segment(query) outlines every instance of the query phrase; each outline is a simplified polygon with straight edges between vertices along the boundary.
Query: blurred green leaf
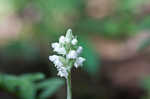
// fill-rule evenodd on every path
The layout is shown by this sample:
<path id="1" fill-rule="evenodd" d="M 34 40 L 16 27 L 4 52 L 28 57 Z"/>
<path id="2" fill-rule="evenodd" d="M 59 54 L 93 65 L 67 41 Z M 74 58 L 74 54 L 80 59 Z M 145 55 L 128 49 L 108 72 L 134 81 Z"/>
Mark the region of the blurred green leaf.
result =
<path id="1" fill-rule="evenodd" d="M 83 46 L 83 49 L 82 56 L 86 59 L 84 69 L 88 71 L 91 75 L 95 74 L 99 71 L 100 65 L 100 58 L 99 54 L 97 54 L 95 50 L 93 48 L 89 41 L 84 38 L 80 38 L 79 41 L 80 42 L 79 45 Z"/>
<path id="2" fill-rule="evenodd" d="M 50 79 L 49 79 L 42 82 L 37 85 L 37 86 L 39 89 L 43 89 L 44 91 L 39 95 L 39 99 L 44 99 L 49 97 L 55 93 L 64 83 L 64 81 L 60 79 L 54 78 Z"/>
<path id="3" fill-rule="evenodd" d="M 15 89 L 16 91 L 16 88 L 19 83 L 19 81 L 18 81 L 16 76 L 7 75 L 1 74 L 0 75 L 0 87 L 4 88 L 2 87 L 7 88 L 8 91 L 13 92 Z"/>
<path id="4" fill-rule="evenodd" d="M 56 0 L 34 0 L 33 3 L 33 4 L 40 14 L 42 18 L 41 19 L 39 22 L 40 23 L 35 24 L 35 27 L 36 37 L 38 33 L 40 37 L 43 36 L 46 38 L 50 36 L 56 36 L 60 35 L 64 30 L 65 32 L 65 29 L 63 29 L 71 26 L 67 23 L 74 20 L 69 20 L 73 17 L 78 13 L 77 8 L 78 10 L 81 1 L 77 0 L 62 0 L 64 1 Z M 41 33 L 43 34 L 44 32 L 44 35 L 41 35 Z"/>
<path id="5" fill-rule="evenodd" d="M 98 34 L 105 37 L 110 38 L 116 39 L 125 38 L 136 34 L 137 29 L 137 25 L 134 23 L 134 19 L 132 15 L 119 15 L 119 17 L 116 16 L 106 17 L 103 19 L 102 20 L 98 19 L 86 18 L 88 19 L 83 19 L 78 23 L 76 25 L 77 30 L 84 31 L 82 32 L 86 34 L 93 33 Z"/>
<path id="6" fill-rule="evenodd" d="M 33 83 L 25 79 L 22 79 L 16 76 L 3 74 L 0 74 L 0 81 L 1 79 L 0 83 L 0 87 L 5 89 L 9 92 L 13 93 L 17 93 L 20 98 L 23 99 L 35 99 L 36 91 L 36 89 Z"/>
<path id="7" fill-rule="evenodd" d="M 118 5 L 117 10 L 122 11 L 134 11 L 132 10 L 137 11 L 136 8 L 141 5 L 147 2 L 149 0 L 118 0 Z"/>
<path id="8" fill-rule="evenodd" d="M 36 92 L 37 90 L 34 84 L 34 83 L 31 82 L 25 79 L 22 79 L 20 82 L 20 87 L 19 85 L 20 89 L 19 92 L 19 96 L 23 99 L 36 99 Z"/>
<path id="9" fill-rule="evenodd" d="M 19 76 L 23 79 L 25 79 L 29 81 L 33 81 L 31 82 L 36 81 L 43 80 L 45 77 L 45 75 L 41 73 L 38 73 L 34 74 L 25 74 L 21 76 Z"/>
<path id="10" fill-rule="evenodd" d="M 10 75 L 4 74 L 0 74 L 0 88 L 1 88 L 11 93 L 13 93 L 17 95 L 21 99 L 36 99 L 37 92 L 38 90 L 42 90 L 41 94 L 39 96 L 40 99 L 46 99 L 48 97 L 52 96 L 58 89 L 59 88 L 64 84 L 64 81 L 60 79 L 55 78 L 44 80 L 42 80 L 46 77 L 41 73 L 36 73 L 38 74 L 26 74 L 19 76 Z"/>

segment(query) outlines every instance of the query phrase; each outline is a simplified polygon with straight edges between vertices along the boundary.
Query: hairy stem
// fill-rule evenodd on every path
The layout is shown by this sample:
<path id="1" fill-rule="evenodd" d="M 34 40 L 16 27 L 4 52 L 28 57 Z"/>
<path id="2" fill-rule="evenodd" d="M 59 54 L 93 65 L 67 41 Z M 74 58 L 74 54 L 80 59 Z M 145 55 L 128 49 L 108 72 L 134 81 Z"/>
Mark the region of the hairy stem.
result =
<path id="1" fill-rule="evenodd" d="M 72 95 L 71 86 L 71 73 L 69 73 L 67 80 L 67 99 L 72 99 Z"/>

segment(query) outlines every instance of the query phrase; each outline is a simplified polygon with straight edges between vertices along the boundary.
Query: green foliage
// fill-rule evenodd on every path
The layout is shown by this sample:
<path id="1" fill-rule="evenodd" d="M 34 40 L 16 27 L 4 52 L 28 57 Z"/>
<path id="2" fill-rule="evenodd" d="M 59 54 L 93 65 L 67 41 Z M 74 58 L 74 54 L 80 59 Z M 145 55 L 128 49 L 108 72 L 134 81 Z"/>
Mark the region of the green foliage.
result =
<path id="1" fill-rule="evenodd" d="M 38 88 L 43 90 L 43 92 L 39 95 L 39 99 L 44 99 L 54 94 L 57 90 L 58 89 L 64 84 L 64 81 L 60 79 L 54 78 L 50 79 L 48 79 L 44 81 L 43 82 L 38 84 L 37 87 Z"/>
<path id="2" fill-rule="evenodd" d="M 118 0 L 118 4 L 117 8 L 119 8 L 116 10 L 123 11 L 135 11 L 133 12 L 137 11 L 136 8 L 142 4 L 146 3 L 148 0 L 125 0 L 121 1 L 123 0 Z"/>
<path id="3" fill-rule="evenodd" d="M 82 45 L 84 49 L 83 50 L 82 54 L 86 60 L 84 64 L 86 65 L 84 66 L 83 66 L 86 71 L 88 71 L 88 73 L 92 75 L 96 74 L 99 70 L 100 64 L 100 59 L 98 55 L 95 51 L 91 45 L 86 39 L 82 38 L 79 40 L 81 47 Z"/>
<path id="4" fill-rule="evenodd" d="M 0 87 L 5 90 L 9 92 L 14 93 L 17 95 L 22 99 L 37 99 L 36 96 L 37 96 L 37 92 L 38 90 L 42 90 L 42 91 L 39 96 L 38 98 L 41 99 L 45 99 L 53 95 L 64 83 L 64 81 L 60 79 L 55 78 L 44 80 L 45 76 L 44 75 L 40 73 L 35 73 L 37 74 L 26 74 L 19 76 L 10 75 L 4 74 L 0 74 Z"/>
<path id="5" fill-rule="evenodd" d="M 146 21 L 145 18 L 140 20 L 142 22 L 138 22 L 140 21 L 135 18 L 137 17 L 140 10 L 136 10 L 141 8 L 140 7 L 140 6 L 146 3 L 149 0 L 117 0 L 116 2 L 116 6 L 113 12 L 113 14 L 108 15 L 110 16 L 106 16 L 103 18 L 99 19 L 95 19 L 91 17 L 89 17 L 85 15 L 82 17 L 80 17 L 80 20 L 78 20 L 75 26 L 76 29 L 81 31 L 85 33 L 85 35 L 91 33 L 97 33 L 101 35 L 109 38 L 118 39 L 126 38 L 128 37 L 136 34 L 138 30 L 145 29 L 141 27 L 144 27 L 145 25 L 148 26 L 150 22 L 149 23 L 149 18 L 147 17 Z M 142 21 L 145 20 L 144 22 Z"/>
<path id="6" fill-rule="evenodd" d="M 86 5 L 85 0 L 35 0 L 12 0 L 11 2 L 8 0 L 7 1 L 15 6 L 18 11 L 18 13 L 24 13 L 25 8 L 26 8 L 30 7 L 31 11 L 33 10 L 35 15 L 39 16 L 39 18 L 37 22 L 33 24 L 32 23 L 32 28 L 31 32 L 35 33 L 35 36 L 42 38 L 43 37 L 46 39 L 50 38 L 50 36 L 57 36 L 61 34 L 67 28 L 76 28 L 80 31 L 84 29 L 86 34 L 92 32 L 97 32 L 101 35 L 108 37 L 118 38 L 126 36 L 130 36 L 131 34 L 135 34 L 136 30 L 140 27 L 137 27 L 136 22 L 137 11 L 141 10 L 137 10 L 139 6 L 148 2 L 148 0 L 118 0 L 116 1 L 116 5 L 114 11 L 114 13 L 102 19 L 96 19 L 89 17 L 88 16 L 86 12 L 88 12 L 84 8 Z M 146 21 L 145 22 L 147 23 L 140 23 L 144 25 L 149 24 L 150 23 Z M 77 19 L 75 20 L 72 19 Z"/>
<path id="7" fill-rule="evenodd" d="M 39 14 L 43 16 L 42 17 L 40 21 L 36 24 L 33 26 L 35 27 L 34 31 L 36 32 L 36 36 L 44 36 L 44 38 L 46 38 L 50 36 L 57 36 L 61 34 L 68 26 L 69 29 L 70 25 L 69 27 L 68 23 L 71 23 L 69 22 L 73 20 L 69 20 L 75 15 L 77 15 L 75 14 L 79 12 L 77 11 L 79 4 L 80 6 L 80 1 L 78 0 L 79 1 L 73 0 L 60 0 L 62 1 L 58 0 L 33 0 L 33 3 L 32 1 L 33 6 L 37 9 Z M 41 33 L 43 34 L 45 35 L 41 35 Z"/>
<path id="8" fill-rule="evenodd" d="M 2 49 L 2 53 L 3 57 L 7 58 L 8 59 L 13 57 L 14 58 L 21 57 L 27 60 L 33 60 L 37 58 L 39 56 L 37 56 L 39 52 L 39 48 L 32 42 L 26 41 L 21 40 L 23 41 L 17 40 L 19 41 L 13 41 Z"/>
<path id="9" fill-rule="evenodd" d="M 87 34 L 88 33 L 96 33 L 101 35 L 105 37 L 114 38 L 116 39 L 123 38 L 136 34 L 137 29 L 137 25 L 133 22 L 133 17 L 129 15 L 119 15 L 119 17 L 115 16 L 109 17 L 107 17 L 101 20 L 94 19 L 90 18 L 84 19 L 79 23 L 78 23 L 76 28 L 82 31 Z"/>

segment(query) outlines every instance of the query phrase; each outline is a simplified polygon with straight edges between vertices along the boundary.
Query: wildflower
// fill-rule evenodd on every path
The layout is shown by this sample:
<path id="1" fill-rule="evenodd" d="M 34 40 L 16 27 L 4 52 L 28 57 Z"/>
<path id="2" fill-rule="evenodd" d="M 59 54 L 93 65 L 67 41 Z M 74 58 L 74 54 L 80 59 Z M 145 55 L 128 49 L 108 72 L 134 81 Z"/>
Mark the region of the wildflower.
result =
<path id="1" fill-rule="evenodd" d="M 75 63 L 74 64 L 74 65 L 77 69 L 78 67 L 83 65 L 83 63 L 85 60 L 86 59 L 82 57 L 78 57 L 80 58 L 77 58 Z"/>
<path id="2" fill-rule="evenodd" d="M 83 49 L 81 46 L 77 46 L 78 41 L 76 37 L 74 35 L 73 37 L 72 30 L 70 29 L 68 29 L 66 33 L 66 36 L 60 36 L 59 41 L 59 42 L 52 43 L 52 45 L 51 45 L 53 49 L 53 51 L 57 53 L 59 55 L 55 55 L 49 56 L 49 60 L 52 61 L 57 69 L 58 73 L 57 75 L 61 77 L 65 77 L 67 79 L 68 76 L 70 71 L 72 70 L 70 69 L 74 66 L 74 67 L 78 68 L 78 67 L 83 65 L 83 63 L 85 60 L 84 58 L 80 57 L 79 57 Z M 73 66 L 72 66 L 70 65 L 74 65 Z M 70 64 L 71 62 L 72 64 Z"/>
<path id="3" fill-rule="evenodd" d="M 53 62 L 58 59 L 58 56 L 56 55 L 52 55 L 54 56 L 49 56 L 49 60 Z"/>
<path id="4" fill-rule="evenodd" d="M 67 99 L 72 99 L 71 90 L 71 70 L 73 66 L 76 68 L 77 68 L 83 65 L 83 63 L 85 60 L 85 58 L 81 57 L 79 57 L 82 52 L 83 48 L 82 47 L 77 45 L 78 41 L 76 37 L 74 35 L 73 37 L 72 30 L 70 29 L 68 29 L 66 33 L 66 36 L 60 36 L 59 41 L 59 42 L 52 43 L 52 45 L 51 45 L 53 49 L 53 51 L 57 53 L 59 55 L 55 55 L 49 56 L 49 60 L 54 64 L 57 69 L 58 73 L 57 75 L 61 77 L 64 77 L 66 79 L 67 83 Z"/>
<path id="5" fill-rule="evenodd" d="M 68 53 L 67 58 L 70 59 L 76 59 L 77 57 L 77 52 L 74 50 L 72 50 Z"/>

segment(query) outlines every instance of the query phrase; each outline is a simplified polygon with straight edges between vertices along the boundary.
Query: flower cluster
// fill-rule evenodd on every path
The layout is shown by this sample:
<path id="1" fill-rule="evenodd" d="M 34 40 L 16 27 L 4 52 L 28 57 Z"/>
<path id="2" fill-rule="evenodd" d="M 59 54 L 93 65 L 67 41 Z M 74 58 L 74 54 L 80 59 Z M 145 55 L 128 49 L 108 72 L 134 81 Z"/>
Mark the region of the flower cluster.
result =
<path id="1" fill-rule="evenodd" d="M 83 65 L 83 63 L 85 60 L 85 58 L 79 56 L 81 53 L 83 49 L 81 46 L 78 46 L 78 42 L 77 37 L 73 36 L 72 31 L 71 29 L 68 29 L 66 35 L 67 36 L 62 36 L 59 38 L 59 42 L 53 43 L 52 44 L 53 51 L 57 53 L 59 55 L 55 55 L 49 56 L 49 60 L 53 62 L 58 71 L 58 72 L 57 76 L 58 75 L 61 77 L 65 77 L 67 79 L 68 76 L 70 71 L 73 66 L 76 68 L 78 68 L 78 67 Z"/>

